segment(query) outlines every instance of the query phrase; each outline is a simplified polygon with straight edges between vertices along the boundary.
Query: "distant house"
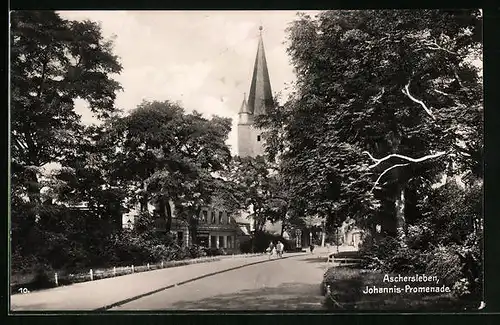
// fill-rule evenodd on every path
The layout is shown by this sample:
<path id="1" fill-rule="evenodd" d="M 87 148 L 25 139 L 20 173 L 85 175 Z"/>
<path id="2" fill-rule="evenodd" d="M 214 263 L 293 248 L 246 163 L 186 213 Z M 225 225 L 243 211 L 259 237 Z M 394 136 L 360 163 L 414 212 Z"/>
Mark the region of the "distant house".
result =
<path id="1" fill-rule="evenodd" d="M 222 248 L 229 252 L 239 252 L 240 243 L 250 238 L 251 232 L 248 222 L 238 217 L 230 215 L 225 211 L 214 209 L 210 207 L 203 207 L 198 218 L 198 224 L 196 230 L 196 234 L 197 244 L 209 248 Z M 190 233 L 189 225 L 187 221 L 177 217 L 176 210 L 174 204 L 170 202 L 172 214 L 172 222 L 170 230 L 171 234 L 175 237 L 179 245 L 184 246 L 188 246 L 192 245 L 192 237 Z M 133 228 L 135 219 L 139 213 L 139 209 L 135 208 L 124 216 L 124 228 Z M 162 218 L 155 218 L 155 229 L 158 231 L 166 231 L 166 221 Z M 148 210 L 153 216 L 157 214 L 157 207 L 149 203 Z"/>
<path id="2" fill-rule="evenodd" d="M 352 219 L 348 219 L 343 222 L 343 223 L 339 230 L 344 245 L 346 245 L 358 247 L 362 242 L 363 236 L 363 232 L 360 228 L 355 225 L 355 221 Z"/>

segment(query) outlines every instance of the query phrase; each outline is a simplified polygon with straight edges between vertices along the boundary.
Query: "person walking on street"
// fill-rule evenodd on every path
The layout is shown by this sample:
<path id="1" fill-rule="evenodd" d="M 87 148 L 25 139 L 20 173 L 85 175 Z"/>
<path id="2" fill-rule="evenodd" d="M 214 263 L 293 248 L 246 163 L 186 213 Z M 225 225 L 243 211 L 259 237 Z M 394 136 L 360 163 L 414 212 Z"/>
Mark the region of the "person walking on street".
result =
<path id="1" fill-rule="evenodd" d="M 268 253 L 269 251 L 269 259 L 271 259 L 271 258 L 275 253 L 276 255 L 276 249 L 274 243 L 271 241 L 268 248 L 267 249 Z"/>
<path id="2" fill-rule="evenodd" d="M 284 244 L 279 241 L 278 240 L 277 249 L 277 253 L 279 258 L 282 258 L 284 249 Z"/>

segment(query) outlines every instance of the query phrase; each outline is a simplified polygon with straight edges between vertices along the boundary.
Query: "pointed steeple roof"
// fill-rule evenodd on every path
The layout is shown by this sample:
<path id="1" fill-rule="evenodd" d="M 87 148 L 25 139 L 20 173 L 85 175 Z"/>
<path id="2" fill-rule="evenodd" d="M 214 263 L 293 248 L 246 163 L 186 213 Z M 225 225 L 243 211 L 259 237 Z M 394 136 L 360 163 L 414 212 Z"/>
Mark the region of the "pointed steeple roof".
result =
<path id="1" fill-rule="evenodd" d="M 250 113 L 250 111 L 249 111 L 246 99 L 246 92 L 244 95 L 244 98 L 241 105 L 239 112 L 240 114 L 243 113 Z"/>
<path id="2" fill-rule="evenodd" d="M 260 32 L 257 52 L 254 66 L 252 79 L 248 101 L 248 108 L 250 112 L 255 115 L 259 115 L 264 114 L 267 109 L 268 108 L 273 105 L 271 86 L 270 81 L 262 37 L 262 26 L 259 27 Z"/>

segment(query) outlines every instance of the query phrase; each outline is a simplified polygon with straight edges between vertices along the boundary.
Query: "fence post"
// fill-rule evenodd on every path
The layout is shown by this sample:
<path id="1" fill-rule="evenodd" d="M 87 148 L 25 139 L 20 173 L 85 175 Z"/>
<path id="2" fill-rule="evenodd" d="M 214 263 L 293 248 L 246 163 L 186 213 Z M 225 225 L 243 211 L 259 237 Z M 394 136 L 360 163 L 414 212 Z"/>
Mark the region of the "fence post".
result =
<path id="1" fill-rule="evenodd" d="M 90 272 L 90 280 L 93 281 L 93 271 L 91 268 L 89 274 Z"/>
<path id="2" fill-rule="evenodd" d="M 113 267 L 113 276 L 116 276 L 116 267 Z"/>
<path id="3" fill-rule="evenodd" d="M 161 268 L 164 268 L 164 262 L 162 260 L 161 264 Z"/>
<path id="4" fill-rule="evenodd" d="M 58 276 L 56 271 L 55 276 L 55 285 L 58 286 Z"/>
<path id="5" fill-rule="evenodd" d="M 150 270 L 150 264 L 148 262 L 147 267 L 147 269 Z"/>
<path id="6" fill-rule="evenodd" d="M 132 273 L 134 273 L 134 265 L 131 266 Z"/>

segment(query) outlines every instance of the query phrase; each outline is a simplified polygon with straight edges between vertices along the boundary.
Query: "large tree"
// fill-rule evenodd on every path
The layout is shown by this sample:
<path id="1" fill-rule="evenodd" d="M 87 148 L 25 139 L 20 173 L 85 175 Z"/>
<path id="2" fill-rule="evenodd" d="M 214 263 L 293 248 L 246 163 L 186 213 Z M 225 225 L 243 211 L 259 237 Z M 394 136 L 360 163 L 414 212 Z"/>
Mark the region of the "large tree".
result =
<path id="1" fill-rule="evenodd" d="M 303 15 L 289 27 L 290 43 L 288 50 L 298 76 L 296 91 L 284 106 L 271 111 L 260 123 L 269 129 L 268 152 L 280 160 L 294 196 L 293 202 L 300 202 L 310 214 L 326 214 L 331 221 L 335 215 L 354 216 L 361 225 L 372 227 L 381 222 L 385 231 L 404 239 L 407 220 L 414 208 L 406 205 L 424 189 L 428 189 L 443 173 L 453 177 L 465 169 L 481 175 L 482 139 L 482 84 L 478 68 L 471 62 L 481 56 L 481 20 L 479 10 L 446 11 L 442 10 L 365 10 L 361 11 L 330 11 L 321 13 L 315 18 Z"/>
<path id="2" fill-rule="evenodd" d="M 10 74 L 11 104 L 10 108 L 11 136 L 11 186 L 12 200 L 11 211 L 13 246 L 14 251 L 31 246 L 28 250 L 32 250 L 38 247 L 36 230 L 55 223 L 43 219 L 56 217 L 56 207 L 41 195 L 41 189 L 46 185 L 42 175 L 42 166 L 56 162 L 66 167 L 77 154 L 78 144 L 84 139 L 85 127 L 81 124 L 80 117 L 74 110 L 75 100 L 79 98 L 87 102 L 91 111 L 99 118 L 106 118 L 117 111 L 114 105 L 115 96 L 120 86 L 111 76 L 122 71 L 117 57 L 112 53 L 112 42 L 103 38 L 100 26 L 96 23 L 89 21 L 71 21 L 63 19 L 54 11 L 13 11 L 11 15 L 11 51 Z M 39 229 L 40 235 L 51 229 Z"/>
<path id="3" fill-rule="evenodd" d="M 287 214 L 289 207 L 289 203 L 286 185 L 283 181 L 279 172 L 278 166 L 261 155 L 256 157 L 235 157 L 231 166 L 229 179 L 233 182 L 235 191 L 239 191 L 237 196 L 240 209 L 251 213 L 248 215 L 253 219 L 255 231 L 263 231 L 267 221 L 274 223 L 278 221 L 283 221 L 286 228 Z"/>
<path id="4" fill-rule="evenodd" d="M 225 170 L 231 159 L 230 151 L 225 142 L 229 133 L 231 124 L 229 119 L 215 116 L 209 119 L 196 112 L 186 114 L 183 108 L 173 102 L 144 102 L 127 116 L 116 120 L 109 134 L 116 134 L 123 140 L 117 158 L 116 172 L 124 181 L 123 185 L 128 188 L 130 198 L 137 198 L 128 202 L 132 205 L 139 202 L 142 211 L 146 211 L 148 202 L 156 202 L 160 219 L 166 220 L 166 230 L 170 230 L 173 212 L 170 202 L 174 204 L 179 214 L 187 219 L 194 228 L 196 224 L 194 216 L 198 216 L 202 206 L 211 204 L 213 196 L 223 184 L 216 173 Z"/>

